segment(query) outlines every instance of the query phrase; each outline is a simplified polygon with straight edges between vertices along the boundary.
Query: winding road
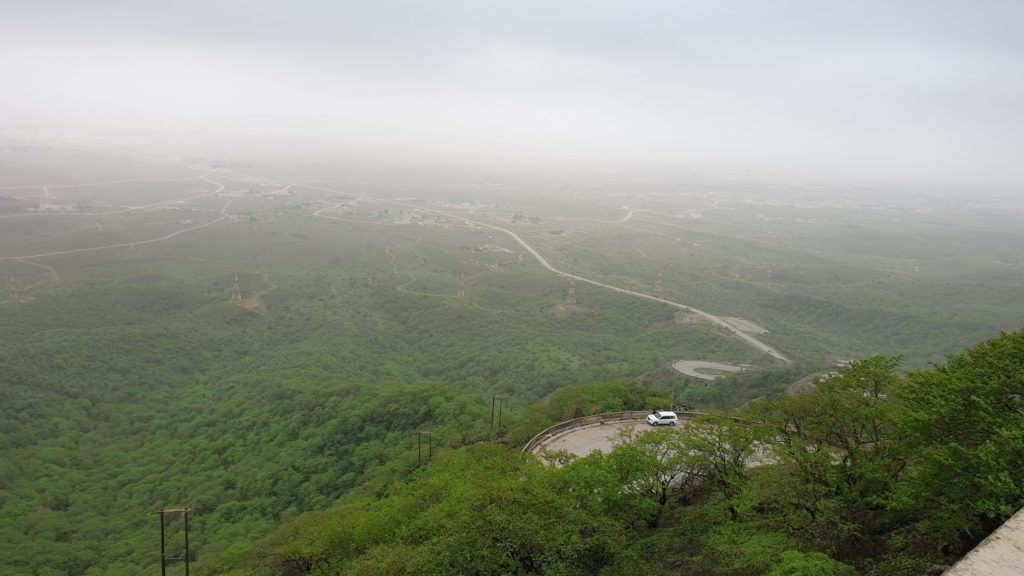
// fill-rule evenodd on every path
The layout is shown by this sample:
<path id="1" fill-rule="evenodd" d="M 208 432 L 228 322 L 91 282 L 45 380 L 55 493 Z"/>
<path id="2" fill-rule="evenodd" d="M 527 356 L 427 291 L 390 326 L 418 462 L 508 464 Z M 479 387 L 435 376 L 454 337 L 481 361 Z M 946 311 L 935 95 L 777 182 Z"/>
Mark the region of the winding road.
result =
<path id="1" fill-rule="evenodd" d="M 332 206 L 320 208 L 312 214 L 316 217 L 344 221 L 354 221 L 346 218 L 324 214 L 348 203 L 366 198 L 416 210 L 430 212 L 480 227 L 493 229 L 510 236 L 544 268 L 552 273 L 619 293 L 660 303 L 694 314 L 721 328 L 755 350 L 767 354 L 784 363 L 792 363 L 790 359 L 772 346 L 738 329 L 723 318 L 697 308 L 656 296 L 616 286 L 560 270 L 551 264 L 547 259 L 515 232 L 507 228 L 470 218 L 454 213 L 395 200 L 371 197 L 364 194 L 347 199 Z M 0 256 L 0 260 L 13 260 L 27 263 L 31 259 L 60 255 L 82 253 L 114 248 L 128 247 L 164 241 L 189 232 L 208 227 L 231 217 L 226 211 L 232 202 L 230 198 L 220 210 L 220 217 L 203 224 L 183 229 L 157 238 L 92 247 L 17 256 Z M 211 172 L 207 171 L 199 176 L 201 180 L 219 187 L 215 190 L 184 199 L 171 200 L 104 213 L 92 213 L 91 216 L 122 213 L 158 207 L 163 205 L 217 195 L 224 190 L 225 185 L 208 178 Z M 299 183 L 281 183 L 287 187 L 298 186 L 334 193 L 342 192 L 323 187 Z M 635 210 L 630 210 L 628 214 L 620 220 L 610 222 L 623 223 L 633 218 Z M 366 224 L 392 224 L 366 222 Z"/>
<path id="2" fill-rule="evenodd" d="M 183 229 L 161 237 L 129 242 L 83 248 L 49 252 L 22 256 L 0 256 L 0 260 L 8 260 L 25 261 L 29 259 L 51 256 L 72 254 L 102 250 L 115 248 L 130 247 L 163 241 L 192 231 L 208 227 L 233 216 L 225 212 L 233 201 L 229 199 L 219 212 L 221 216 L 209 222 L 199 225 Z M 188 198 L 179 200 L 169 200 L 143 206 L 134 207 L 113 213 L 127 212 L 205 197 L 217 194 L 225 188 L 224 184 L 207 179 L 207 174 L 203 174 L 200 179 L 219 186 L 217 190 Z"/>
<path id="3" fill-rule="evenodd" d="M 536 259 L 541 266 L 553 273 L 620 293 L 661 303 L 695 314 L 724 329 L 735 337 L 754 349 L 767 354 L 785 363 L 790 363 L 793 361 L 773 347 L 754 337 L 741 331 L 722 318 L 705 311 L 680 303 L 659 297 L 615 286 L 602 282 L 562 271 L 550 264 L 542 255 L 519 236 L 516 232 L 502 227 L 444 211 L 393 200 L 375 199 L 379 201 L 435 213 L 476 225 L 500 231 L 511 237 Z"/>

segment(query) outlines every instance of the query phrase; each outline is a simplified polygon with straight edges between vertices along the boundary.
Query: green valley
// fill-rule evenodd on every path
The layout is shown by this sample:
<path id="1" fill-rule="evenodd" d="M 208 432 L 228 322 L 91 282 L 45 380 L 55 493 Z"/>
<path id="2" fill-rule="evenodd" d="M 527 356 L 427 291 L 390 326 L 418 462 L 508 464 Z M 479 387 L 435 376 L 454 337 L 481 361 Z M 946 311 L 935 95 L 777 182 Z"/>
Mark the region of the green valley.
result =
<path id="1" fill-rule="evenodd" d="M 896 529 L 863 524 L 856 514 L 903 502 L 888 484 L 851 502 L 828 500 L 848 488 L 824 468 L 827 484 L 797 487 L 829 491 L 820 505 L 847 532 L 796 537 L 776 522 L 817 525 L 757 483 L 737 487 L 733 504 L 709 487 L 688 496 L 708 505 L 655 507 L 645 495 L 607 492 L 651 464 L 640 454 L 586 458 L 555 471 L 517 458 L 515 448 L 548 424 L 584 414 L 687 403 L 705 411 L 782 398 L 792 383 L 827 371 L 840 360 L 898 353 L 912 370 L 1024 323 L 1016 288 L 1024 281 L 1024 262 L 1001 243 L 1023 229 L 981 210 L 954 230 L 924 219 L 887 226 L 873 207 L 776 205 L 788 225 L 757 216 L 767 208 L 744 194 L 688 188 L 654 194 L 623 185 L 619 195 L 562 189 L 548 200 L 491 189 L 419 196 L 406 190 L 258 175 L 257 168 L 157 155 L 129 156 L 71 144 L 7 152 L 5 166 L 26 166 L 52 157 L 51 178 L 64 166 L 82 167 L 42 187 L 29 172 L 11 178 L 0 215 L 0 278 L 10 279 L 0 311 L 0 574 L 147 575 L 159 570 L 158 506 L 192 506 L 192 553 L 198 573 L 320 574 L 388 572 L 403 566 L 416 573 L 477 573 L 485 564 L 494 573 L 635 573 L 636 563 L 656 552 L 674 559 L 661 573 L 697 573 L 684 554 L 717 559 L 726 574 L 759 574 L 767 565 L 724 560 L 731 553 L 832 566 L 853 532 Z M 745 365 L 749 370 L 707 384 L 685 378 L 670 368 L 680 358 Z M 321 563 L 296 569 L 287 552 L 309 532 Z M 472 565 L 460 553 L 515 535 L 523 538 Z M 439 461 L 418 471 L 417 431 L 428 431 Z M 787 364 L 734 335 L 739 331 L 784 353 Z M 948 527 L 958 544 L 982 533 L 973 525 Z M 171 556 L 181 557 L 181 522 L 170 523 Z M 744 523 L 721 523 L 722 506 L 734 506 Z M 560 527 L 548 540 L 529 540 L 540 525 Z M 761 517 L 758 506 L 781 507 L 782 520 Z M 975 514 L 1005 515 L 1010 498 Z M 722 324 L 657 299 L 692 307 L 729 323 Z M 584 504 L 572 486 L 593 486 Z M 491 419 L 495 397 L 500 397 L 500 426 Z"/>

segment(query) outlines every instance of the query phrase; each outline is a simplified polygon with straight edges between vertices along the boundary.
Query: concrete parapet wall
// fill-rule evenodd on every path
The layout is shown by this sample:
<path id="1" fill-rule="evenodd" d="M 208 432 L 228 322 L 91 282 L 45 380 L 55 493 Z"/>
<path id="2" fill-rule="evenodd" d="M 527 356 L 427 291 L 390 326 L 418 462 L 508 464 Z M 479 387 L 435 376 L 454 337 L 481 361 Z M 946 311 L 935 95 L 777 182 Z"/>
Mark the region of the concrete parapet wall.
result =
<path id="1" fill-rule="evenodd" d="M 946 572 L 943 576 L 1018 576 L 1024 573 L 1024 510 L 1020 510 L 999 528 Z"/>

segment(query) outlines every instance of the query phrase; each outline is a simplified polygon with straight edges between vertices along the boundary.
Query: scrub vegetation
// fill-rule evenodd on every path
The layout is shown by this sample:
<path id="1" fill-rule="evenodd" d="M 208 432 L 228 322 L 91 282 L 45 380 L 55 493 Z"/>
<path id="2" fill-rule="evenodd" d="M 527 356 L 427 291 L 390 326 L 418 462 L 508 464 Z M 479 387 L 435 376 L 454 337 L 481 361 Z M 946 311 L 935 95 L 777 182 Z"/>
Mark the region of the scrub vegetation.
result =
<path id="1" fill-rule="evenodd" d="M 3 575 L 151 575 L 159 569 L 158 506 L 193 507 L 192 553 L 198 574 L 420 573 L 630 573 L 637 570 L 687 574 L 823 573 L 818 569 L 910 573 L 922 562 L 952 558 L 1016 508 L 1019 397 L 1019 334 L 1001 337 L 936 370 L 924 367 L 1024 322 L 1018 295 L 1024 271 L 1008 240 L 1020 239 L 1019 218 L 969 210 L 915 216 L 905 207 L 772 204 L 785 226 L 756 198 L 694 187 L 651 195 L 619 182 L 616 195 L 559 189 L 547 196 L 488 190 L 418 197 L 419 189 L 293 181 L 284 170 L 273 180 L 257 179 L 244 165 L 106 154 L 85 147 L 7 149 L 0 158 L 8 181 L 0 202 L 0 568 Z M 757 444 L 764 466 L 718 470 L 697 436 L 657 434 L 638 438 L 610 455 L 579 458 L 554 469 L 518 455 L 516 447 L 553 422 L 601 411 L 662 408 L 681 403 L 709 411 L 742 408 L 743 427 L 718 418 L 701 425 L 706 432 Z M 512 231 L 562 271 L 754 323 L 768 331 L 755 336 L 789 356 L 790 364 L 761 353 L 695 313 L 579 281 L 571 304 L 567 279 L 546 269 L 507 231 Z M 682 358 L 749 366 L 749 370 L 708 383 L 686 380 L 669 367 Z M 840 361 L 879 354 L 905 358 L 868 360 L 807 394 L 786 396 L 797 380 L 812 384 Z M 181 557 L 182 522 L 169 517 L 169 556 Z M 432 462 L 418 468 L 417 431 L 430 431 Z M 975 472 L 976 485 L 946 481 L 953 464 Z M 674 485 L 660 480 L 680 457 L 692 464 Z M 875 422 L 880 437 L 836 437 Z M 878 380 L 874 398 L 855 387 L 859 374 Z M 798 419 L 802 432 L 781 443 Z"/>
<path id="2" fill-rule="evenodd" d="M 352 499 L 344 505 L 289 520 L 246 550 L 238 549 L 209 565 L 213 573 L 241 575 L 320 574 L 547 574 L 849 575 L 867 573 L 914 576 L 954 559 L 1024 503 L 1023 385 L 1024 331 L 993 339 L 932 369 L 897 377 L 898 358 L 876 357 L 856 363 L 810 392 L 753 403 L 742 411 L 704 416 L 676 429 L 654 429 L 625 436 L 609 454 L 596 453 L 583 457 L 548 455 L 549 466 L 530 455 L 509 454 L 499 446 L 487 444 L 451 450 L 380 495 Z M 604 404 L 641 405 L 645 391 L 636 385 L 610 384 L 569 389 L 552 398 L 545 410 L 568 409 L 577 397 Z"/>

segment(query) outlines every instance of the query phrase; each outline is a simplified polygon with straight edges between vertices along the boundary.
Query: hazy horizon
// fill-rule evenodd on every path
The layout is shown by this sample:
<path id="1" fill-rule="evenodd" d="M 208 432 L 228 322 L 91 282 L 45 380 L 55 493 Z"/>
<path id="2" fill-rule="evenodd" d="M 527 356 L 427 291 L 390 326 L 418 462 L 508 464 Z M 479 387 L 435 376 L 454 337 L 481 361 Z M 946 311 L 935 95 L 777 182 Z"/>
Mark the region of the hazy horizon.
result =
<path id="1" fill-rule="evenodd" d="M 1013 2 L 790 3 L 718 2 L 571 2 L 552 4 L 473 2 L 359 4 L 306 1 L 294 2 L 70 2 L 6 3 L 0 30 L 0 73 L 6 88 L 0 95 L 0 119 L 8 123 L 141 131 L 199 145 L 250 150 L 285 159 L 372 161 L 388 167 L 408 165 L 478 168 L 564 169 L 648 173 L 725 170 L 906 182 L 980 195 L 1019 194 L 1024 171 L 1015 154 L 1024 143 L 1024 79 L 1018 73 L 1024 63 L 1024 7 Z"/>

